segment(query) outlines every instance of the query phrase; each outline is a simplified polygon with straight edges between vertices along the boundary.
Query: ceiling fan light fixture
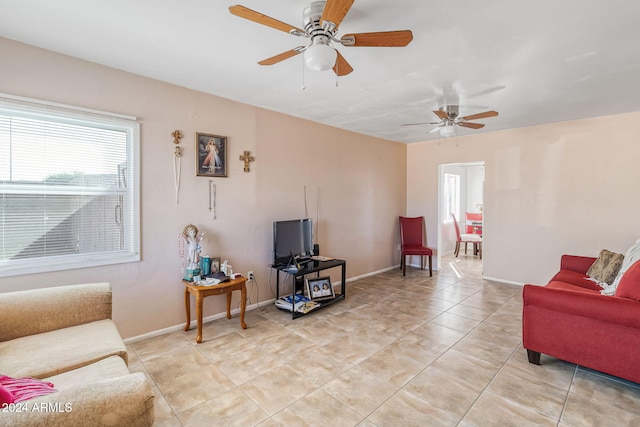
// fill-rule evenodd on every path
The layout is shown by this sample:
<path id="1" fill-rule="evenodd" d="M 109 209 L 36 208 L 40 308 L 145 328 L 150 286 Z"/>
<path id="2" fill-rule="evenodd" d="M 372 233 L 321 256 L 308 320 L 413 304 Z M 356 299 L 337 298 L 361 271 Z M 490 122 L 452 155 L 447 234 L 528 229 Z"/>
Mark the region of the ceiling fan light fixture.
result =
<path id="1" fill-rule="evenodd" d="M 336 50 L 328 44 L 313 44 L 304 51 L 304 60 L 307 67 L 312 70 L 317 71 L 325 71 L 331 69 L 336 62 L 337 54 Z"/>
<path id="2" fill-rule="evenodd" d="M 455 125 L 451 124 L 450 126 L 449 124 L 440 127 L 440 135 L 443 137 L 448 137 L 455 136 L 456 132 Z"/>

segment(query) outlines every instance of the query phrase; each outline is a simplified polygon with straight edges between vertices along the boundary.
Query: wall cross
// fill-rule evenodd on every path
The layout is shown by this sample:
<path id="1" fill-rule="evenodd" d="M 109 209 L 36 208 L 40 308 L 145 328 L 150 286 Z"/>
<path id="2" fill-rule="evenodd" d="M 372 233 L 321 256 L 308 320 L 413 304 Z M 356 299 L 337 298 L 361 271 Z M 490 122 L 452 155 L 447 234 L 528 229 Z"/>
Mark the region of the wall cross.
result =
<path id="1" fill-rule="evenodd" d="M 255 160 L 255 158 L 254 157 L 250 155 L 250 151 L 245 150 L 243 154 L 244 155 L 240 155 L 239 160 L 244 161 L 244 167 L 243 171 L 246 172 L 250 172 L 250 167 L 249 163 Z"/>

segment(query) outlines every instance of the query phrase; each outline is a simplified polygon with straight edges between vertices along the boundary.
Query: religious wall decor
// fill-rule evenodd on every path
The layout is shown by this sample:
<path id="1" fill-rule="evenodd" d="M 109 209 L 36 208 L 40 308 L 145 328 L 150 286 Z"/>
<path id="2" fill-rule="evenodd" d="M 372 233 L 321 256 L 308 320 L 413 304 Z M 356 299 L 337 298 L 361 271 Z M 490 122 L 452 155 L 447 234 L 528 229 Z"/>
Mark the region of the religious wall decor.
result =
<path id="1" fill-rule="evenodd" d="M 196 176 L 219 177 L 227 177 L 227 154 L 228 148 L 227 137 L 223 136 L 201 133 L 196 133 Z"/>

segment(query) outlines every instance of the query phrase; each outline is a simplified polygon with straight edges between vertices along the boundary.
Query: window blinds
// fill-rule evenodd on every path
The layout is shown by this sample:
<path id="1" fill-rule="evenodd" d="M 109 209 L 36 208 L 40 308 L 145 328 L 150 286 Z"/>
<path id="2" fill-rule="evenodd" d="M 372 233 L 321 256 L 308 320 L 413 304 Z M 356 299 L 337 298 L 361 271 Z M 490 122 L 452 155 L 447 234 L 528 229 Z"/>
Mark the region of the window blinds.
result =
<path id="1" fill-rule="evenodd" d="M 139 126 L 135 118 L 5 95 L 0 94 L 0 276 L 93 266 L 139 260 Z"/>

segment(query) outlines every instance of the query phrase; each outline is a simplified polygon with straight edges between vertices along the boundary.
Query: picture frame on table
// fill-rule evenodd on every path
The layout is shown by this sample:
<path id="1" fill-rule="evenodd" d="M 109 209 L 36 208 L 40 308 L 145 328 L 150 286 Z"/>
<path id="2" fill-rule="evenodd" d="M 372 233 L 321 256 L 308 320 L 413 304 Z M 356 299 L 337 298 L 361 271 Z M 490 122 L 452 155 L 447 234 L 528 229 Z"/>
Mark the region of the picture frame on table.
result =
<path id="1" fill-rule="evenodd" d="M 228 144 L 227 137 L 216 135 L 197 132 L 196 135 L 196 176 L 219 177 L 227 177 L 227 158 Z"/>
<path id="2" fill-rule="evenodd" d="M 306 289 L 309 299 L 313 301 L 319 301 L 324 300 L 331 299 L 335 298 L 335 293 L 329 276 L 324 277 L 308 278 L 306 280 Z"/>
<path id="3" fill-rule="evenodd" d="M 221 259 L 221 257 L 212 257 L 211 260 L 211 274 L 215 273 L 220 271 Z"/>

